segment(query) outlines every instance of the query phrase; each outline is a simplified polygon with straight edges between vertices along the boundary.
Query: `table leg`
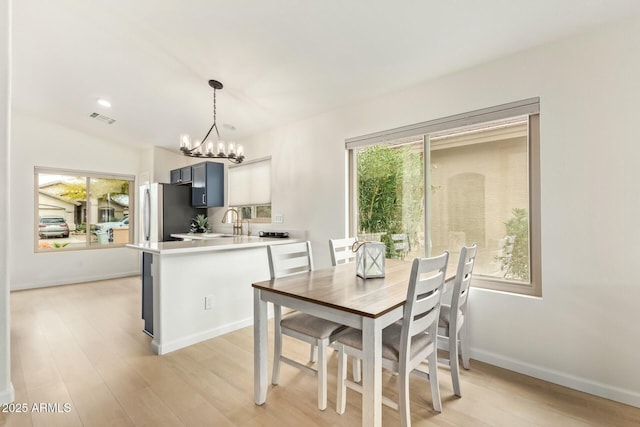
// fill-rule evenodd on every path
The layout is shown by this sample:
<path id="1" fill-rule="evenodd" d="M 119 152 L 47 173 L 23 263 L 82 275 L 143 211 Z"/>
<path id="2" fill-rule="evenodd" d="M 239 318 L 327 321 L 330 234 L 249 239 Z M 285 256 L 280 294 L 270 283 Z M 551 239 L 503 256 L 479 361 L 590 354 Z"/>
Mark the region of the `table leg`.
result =
<path id="1" fill-rule="evenodd" d="M 261 405 L 266 402 L 268 376 L 267 369 L 268 362 L 267 341 L 267 302 L 262 300 L 260 290 L 254 288 L 254 399 L 256 404 Z"/>
<path id="2" fill-rule="evenodd" d="M 363 320 L 363 361 L 362 381 L 363 385 L 362 422 L 362 426 L 380 427 L 382 415 L 382 374 L 381 370 L 382 364 L 381 327 L 375 319 L 365 317 Z"/>

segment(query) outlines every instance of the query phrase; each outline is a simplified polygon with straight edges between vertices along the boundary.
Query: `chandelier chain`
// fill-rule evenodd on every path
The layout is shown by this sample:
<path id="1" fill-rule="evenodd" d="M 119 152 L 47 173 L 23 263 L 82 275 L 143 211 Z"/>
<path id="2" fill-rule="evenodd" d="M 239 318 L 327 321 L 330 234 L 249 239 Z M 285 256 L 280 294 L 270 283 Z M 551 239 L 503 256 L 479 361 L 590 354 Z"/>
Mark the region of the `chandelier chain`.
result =
<path id="1" fill-rule="evenodd" d="M 217 91 L 214 87 L 213 96 L 213 117 L 217 135 L 218 135 L 218 140 L 220 137 L 219 132 L 217 128 L 216 119 L 216 93 Z"/>

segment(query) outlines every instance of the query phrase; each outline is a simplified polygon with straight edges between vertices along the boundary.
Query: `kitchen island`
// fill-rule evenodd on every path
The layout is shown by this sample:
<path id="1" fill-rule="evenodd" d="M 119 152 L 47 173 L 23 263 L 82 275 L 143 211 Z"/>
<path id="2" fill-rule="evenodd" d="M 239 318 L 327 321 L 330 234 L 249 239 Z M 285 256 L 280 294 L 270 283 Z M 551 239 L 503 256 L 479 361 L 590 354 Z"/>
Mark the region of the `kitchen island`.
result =
<path id="1" fill-rule="evenodd" d="M 153 338 L 151 343 L 154 352 L 160 355 L 203 341 L 252 324 L 253 318 L 253 300 L 251 284 L 270 278 L 267 253 L 267 245 L 288 243 L 300 241 L 292 238 L 286 239 L 222 235 L 204 239 L 163 242 L 148 242 L 126 245 L 130 248 L 143 252 L 143 317 L 145 321 L 145 331 Z"/>

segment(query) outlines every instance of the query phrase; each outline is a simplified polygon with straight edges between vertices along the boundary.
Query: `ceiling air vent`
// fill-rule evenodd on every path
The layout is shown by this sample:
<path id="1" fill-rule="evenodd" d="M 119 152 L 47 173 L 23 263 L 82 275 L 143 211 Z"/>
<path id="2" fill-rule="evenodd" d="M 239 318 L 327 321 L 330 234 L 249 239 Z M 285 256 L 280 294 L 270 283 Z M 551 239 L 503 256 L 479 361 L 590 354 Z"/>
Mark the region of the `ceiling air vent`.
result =
<path id="1" fill-rule="evenodd" d="M 94 118 L 104 123 L 111 124 L 113 124 L 116 120 L 104 115 L 95 112 L 90 114 L 90 117 Z"/>

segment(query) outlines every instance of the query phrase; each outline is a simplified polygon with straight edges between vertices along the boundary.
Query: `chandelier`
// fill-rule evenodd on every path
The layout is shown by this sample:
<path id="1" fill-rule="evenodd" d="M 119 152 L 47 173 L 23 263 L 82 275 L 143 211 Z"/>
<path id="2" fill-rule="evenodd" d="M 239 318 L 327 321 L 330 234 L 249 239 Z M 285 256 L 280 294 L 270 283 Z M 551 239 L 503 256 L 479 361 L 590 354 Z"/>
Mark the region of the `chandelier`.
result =
<path id="1" fill-rule="evenodd" d="M 243 147 L 239 144 L 237 148 L 233 142 L 226 144 L 221 140 L 216 121 L 216 91 L 223 89 L 223 84 L 216 80 L 209 80 L 209 84 L 213 89 L 213 123 L 211 127 L 204 137 L 200 140 L 191 141 L 189 135 L 185 134 L 181 135 L 180 140 L 180 150 L 184 155 L 194 157 L 223 158 L 235 163 L 240 163 L 245 159 Z M 209 136 L 214 128 L 217 136 L 217 141 L 207 140 Z"/>

